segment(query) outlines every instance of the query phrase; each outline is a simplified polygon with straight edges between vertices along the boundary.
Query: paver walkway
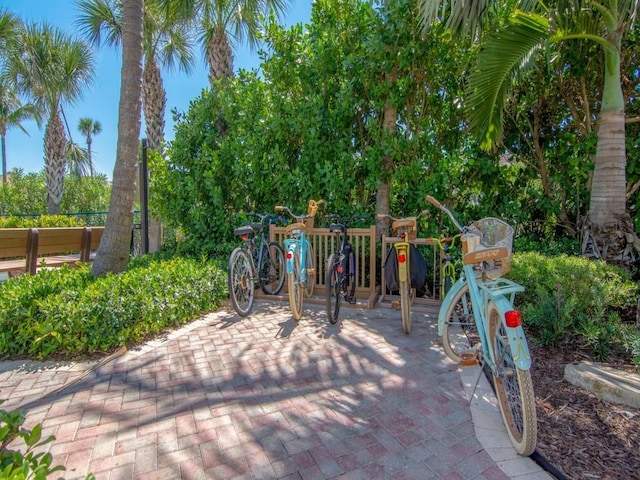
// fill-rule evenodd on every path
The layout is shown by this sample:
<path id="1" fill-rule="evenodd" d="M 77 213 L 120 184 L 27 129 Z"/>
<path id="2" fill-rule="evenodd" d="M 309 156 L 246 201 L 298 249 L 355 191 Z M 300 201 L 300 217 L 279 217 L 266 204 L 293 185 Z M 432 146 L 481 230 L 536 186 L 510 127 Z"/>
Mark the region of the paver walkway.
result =
<path id="1" fill-rule="evenodd" d="M 438 344 L 435 316 L 415 313 L 412 334 L 403 334 L 399 310 L 381 309 L 367 310 L 343 308 L 339 325 L 330 325 L 321 306 L 305 305 L 303 320 L 294 322 L 284 302 L 258 300 L 250 317 L 242 318 L 226 307 L 164 337 L 101 364 L 39 365 L 4 362 L 0 372 L 0 398 L 9 399 L 1 408 L 27 407 L 27 428 L 43 422 L 44 433 L 57 436 L 50 448 L 56 464 L 63 464 L 67 470 L 60 475 L 67 479 L 83 478 L 91 471 L 98 480 L 135 479 L 405 479 L 492 479 L 525 478 L 505 474 L 477 439 L 468 401 L 456 365 L 449 361 Z M 543 478 L 538 472 L 526 478 Z"/>

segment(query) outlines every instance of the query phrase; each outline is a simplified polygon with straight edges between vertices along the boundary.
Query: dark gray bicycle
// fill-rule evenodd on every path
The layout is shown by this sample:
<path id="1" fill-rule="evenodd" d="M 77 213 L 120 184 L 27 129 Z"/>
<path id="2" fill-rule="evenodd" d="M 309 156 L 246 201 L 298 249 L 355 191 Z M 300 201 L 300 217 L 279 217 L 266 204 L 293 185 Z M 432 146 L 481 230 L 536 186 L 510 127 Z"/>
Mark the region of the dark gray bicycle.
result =
<path id="1" fill-rule="evenodd" d="M 228 268 L 228 285 L 231 301 L 234 308 L 240 316 L 247 316 L 251 311 L 254 301 L 255 286 L 259 285 L 263 292 L 268 295 L 277 295 L 283 287 L 285 276 L 284 252 L 280 245 L 267 239 L 268 225 L 280 222 L 280 217 L 273 214 L 266 214 L 250 213 L 249 216 L 258 218 L 260 222 L 249 222 L 245 225 L 234 229 L 234 234 L 243 240 L 242 246 L 235 248 L 230 256 Z"/>

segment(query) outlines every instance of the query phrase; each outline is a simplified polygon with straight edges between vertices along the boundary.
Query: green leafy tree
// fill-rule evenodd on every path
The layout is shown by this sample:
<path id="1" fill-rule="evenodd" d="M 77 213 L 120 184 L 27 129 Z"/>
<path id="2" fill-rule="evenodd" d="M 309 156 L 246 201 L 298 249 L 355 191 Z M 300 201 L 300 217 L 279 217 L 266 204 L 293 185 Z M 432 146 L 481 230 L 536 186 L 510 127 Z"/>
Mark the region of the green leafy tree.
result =
<path id="1" fill-rule="evenodd" d="M 84 136 L 86 140 L 87 148 L 88 163 L 90 170 L 90 175 L 93 176 L 93 169 L 92 152 L 91 147 L 93 140 L 93 136 L 102 133 L 102 126 L 100 122 L 87 117 L 84 117 L 79 120 L 78 129 Z"/>
<path id="2" fill-rule="evenodd" d="M 604 70 L 601 103 L 598 115 L 597 143 L 588 217 L 583 234 L 587 240 L 583 244 L 583 252 L 610 261 L 619 261 L 629 250 L 629 242 L 640 252 L 640 241 L 634 233 L 626 207 L 626 158 L 624 108 L 621 73 L 622 42 L 624 35 L 632 26 L 640 8 L 639 0 L 562 0 L 548 6 L 538 2 L 523 1 L 518 3 L 526 11 L 516 10 L 503 28 L 488 37 L 478 61 L 478 67 L 469 79 L 468 111 L 471 127 L 486 148 L 491 148 L 501 142 L 504 106 L 513 81 L 527 64 L 526 60 L 547 41 L 556 44 L 570 40 L 594 42 L 601 47 Z M 493 2 L 487 0 L 476 2 L 429 0 L 421 0 L 424 25 L 431 25 L 438 17 L 443 6 L 448 15 L 448 24 L 454 31 L 475 30 Z M 622 260 L 630 261 L 633 257 L 628 256 Z M 625 239 L 622 243 L 617 238 Z"/>
<path id="3" fill-rule="evenodd" d="M 71 104 L 82 96 L 83 91 L 90 83 L 93 73 L 93 62 L 92 53 L 88 45 L 47 24 L 31 24 L 26 26 L 16 42 L 7 60 L 9 75 L 21 91 L 25 93 L 44 109 L 48 118 L 45 130 L 44 148 L 48 195 L 48 213 L 59 213 L 63 189 L 63 183 L 67 157 L 67 140 L 61 117 L 61 108 L 65 103 Z"/>

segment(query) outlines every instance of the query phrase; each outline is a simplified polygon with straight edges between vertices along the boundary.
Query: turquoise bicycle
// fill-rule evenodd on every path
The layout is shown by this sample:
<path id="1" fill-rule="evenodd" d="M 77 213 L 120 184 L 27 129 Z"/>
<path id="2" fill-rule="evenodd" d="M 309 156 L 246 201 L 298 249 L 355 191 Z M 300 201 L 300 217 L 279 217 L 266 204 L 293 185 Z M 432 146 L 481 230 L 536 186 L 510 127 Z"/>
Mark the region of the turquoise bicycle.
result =
<path id="1" fill-rule="evenodd" d="M 461 225 L 451 211 L 431 196 L 427 196 L 426 200 L 447 214 L 461 233 L 463 255 L 463 269 L 461 277 L 450 289 L 443 300 L 438 317 L 438 331 L 444 350 L 449 358 L 463 366 L 480 364 L 490 371 L 501 414 L 509 436 L 518 454 L 529 457 L 535 449 L 537 436 L 537 420 L 534 394 L 530 372 L 531 358 L 522 324 L 521 313 L 513 307 L 516 292 L 523 292 L 525 287 L 501 277 L 509 272 L 513 237 L 513 228 L 499 219 L 491 217 L 482 219 L 467 227 Z"/>
<path id="2" fill-rule="evenodd" d="M 300 215 L 293 214 L 287 206 L 275 206 L 276 211 L 285 212 L 293 218 L 294 222 L 288 225 L 285 230 L 287 238 L 284 240 L 288 291 L 289 301 L 292 314 L 295 320 L 300 320 L 305 296 L 311 296 L 316 282 L 315 258 L 313 248 L 306 236 L 307 230 L 312 228 L 313 218 L 316 214 L 319 206 L 323 201 L 309 200 L 308 214 Z"/>

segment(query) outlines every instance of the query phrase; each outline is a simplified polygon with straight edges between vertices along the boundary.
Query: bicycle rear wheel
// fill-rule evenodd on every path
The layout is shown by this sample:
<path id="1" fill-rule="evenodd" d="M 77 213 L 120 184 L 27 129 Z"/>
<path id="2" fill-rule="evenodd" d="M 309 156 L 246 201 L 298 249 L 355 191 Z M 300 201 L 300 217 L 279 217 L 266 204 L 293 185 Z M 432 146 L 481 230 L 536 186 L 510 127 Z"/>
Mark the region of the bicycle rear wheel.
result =
<path id="1" fill-rule="evenodd" d="M 252 274 L 251 258 L 247 252 L 238 247 L 234 249 L 230 257 L 228 269 L 228 287 L 231 301 L 234 308 L 240 316 L 247 316 L 251 311 L 254 301 L 254 280 Z"/>
<path id="2" fill-rule="evenodd" d="M 299 249 L 296 249 L 293 258 L 293 268 L 292 272 L 288 274 L 288 289 L 289 301 L 292 314 L 295 320 L 299 320 L 301 316 L 304 297 L 304 287 L 301 282 L 301 271 Z"/>
<path id="3" fill-rule="evenodd" d="M 411 303 L 409 282 L 400 280 L 399 284 L 400 296 L 401 310 L 402 322 L 403 330 L 405 334 L 409 334 L 411 330 Z"/>
<path id="4" fill-rule="evenodd" d="M 326 300 L 327 318 L 331 324 L 335 324 L 337 321 L 340 308 L 341 294 L 341 278 L 344 278 L 342 274 L 338 272 L 339 262 L 337 254 L 331 254 L 327 262 L 326 277 Z"/>
<path id="5" fill-rule="evenodd" d="M 489 323 L 489 330 L 494 356 L 497 364 L 493 376 L 494 386 L 500 409 L 508 434 L 518 454 L 525 456 L 531 455 L 535 449 L 537 437 L 537 420 L 534 394 L 531 377 L 529 370 L 522 370 L 515 365 L 506 332 L 506 326 L 503 318 L 494 303 L 490 302 L 488 307 Z"/>
<path id="6" fill-rule="evenodd" d="M 445 315 L 446 320 L 441 338 L 443 349 L 448 357 L 455 362 L 459 364 L 461 353 L 467 352 L 480 341 L 476 325 L 470 295 L 466 282 L 450 302 Z"/>
<path id="7" fill-rule="evenodd" d="M 304 289 L 304 293 L 306 297 L 310 297 L 313 293 L 314 288 L 316 283 L 316 276 L 315 259 L 313 247 L 310 242 L 308 244 L 306 254 L 306 284 Z"/>
<path id="8" fill-rule="evenodd" d="M 277 295 L 283 287 L 285 278 L 285 265 L 283 249 L 277 243 L 271 243 L 263 248 L 262 261 L 259 269 L 260 273 L 260 285 L 264 293 L 268 295 Z"/>

